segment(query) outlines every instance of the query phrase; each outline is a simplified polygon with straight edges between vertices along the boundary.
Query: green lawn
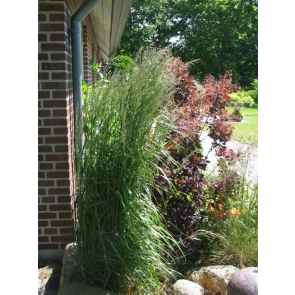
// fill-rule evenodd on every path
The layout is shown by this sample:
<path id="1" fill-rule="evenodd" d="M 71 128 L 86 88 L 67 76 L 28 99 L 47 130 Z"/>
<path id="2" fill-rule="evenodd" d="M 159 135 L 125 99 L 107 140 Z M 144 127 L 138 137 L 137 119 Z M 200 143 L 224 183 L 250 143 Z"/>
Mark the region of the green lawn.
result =
<path id="1" fill-rule="evenodd" d="M 243 117 L 243 119 L 247 121 L 248 122 L 240 123 L 232 123 L 235 127 L 232 138 L 233 139 L 237 141 L 243 142 L 247 142 L 252 138 L 253 138 L 255 147 L 258 147 L 258 109 L 254 108 L 242 108 L 241 110 Z M 234 108 L 232 107 L 228 107 L 228 112 L 232 113 Z"/>

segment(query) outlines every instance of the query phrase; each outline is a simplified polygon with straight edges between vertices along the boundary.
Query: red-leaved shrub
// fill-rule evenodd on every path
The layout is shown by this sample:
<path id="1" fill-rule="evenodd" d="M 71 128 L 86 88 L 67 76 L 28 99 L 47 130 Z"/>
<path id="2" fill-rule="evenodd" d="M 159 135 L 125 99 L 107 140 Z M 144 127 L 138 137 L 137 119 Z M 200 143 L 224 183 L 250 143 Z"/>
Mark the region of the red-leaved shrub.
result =
<path id="1" fill-rule="evenodd" d="M 196 235 L 198 229 L 197 221 L 200 217 L 218 209 L 221 217 L 225 217 L 227 212 L 226 204 L 227 198 L 236 197 L 236 184 L 240 178 L 231 172 L 229 166 L 220 167 L 220 173 L 218 178 L 210 177 L 205 177 L 204 172 L 209 161 L 202 153 L 202 146 L 199 133 L 206 131 L 213 142 L 212 147 L 220 157 L 232 161 L 237 155 L 226 149 L 226 143 L 232 135 L 233 127 L 222 120 L 229 115 L 225 107 L 230 101 L 229 93 L 240 86 L 231 84 L 231 76 L 229 72 L 217 82 L 212 75 L 208 77 L 204 84 L 206 90 L 201 89 L 193 76 L 189 76 L 189 71 L 183 62 L 178 58 L 173 58 L 170 73 L 176 76 L 177 80 L 175 87 L 174 102 L 178 116 L 177 120 L 178 132 L 171 132 L 167 137 L 167 150 L 175 162 L 168 161 L 159 165 L 166 174 L 160 174 L 155 177 L 157 188 L 154 194 L 156 203 L 163 209 L 168 221 L 167 225 L 169 230 L 181 246 L 183 253 L 188 254 L 193 253 L 200 241 Z M 176 255 L 183 256 L 175 249 Z"/>

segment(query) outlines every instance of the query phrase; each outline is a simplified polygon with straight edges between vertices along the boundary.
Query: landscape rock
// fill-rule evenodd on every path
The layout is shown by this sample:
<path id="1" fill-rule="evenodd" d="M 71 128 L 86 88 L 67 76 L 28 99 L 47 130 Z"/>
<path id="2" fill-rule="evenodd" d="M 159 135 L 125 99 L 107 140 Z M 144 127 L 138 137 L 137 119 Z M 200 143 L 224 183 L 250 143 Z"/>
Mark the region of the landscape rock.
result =
<path id="1" fill-rule="evenodd" d="M 78 282 L 79 280 L 80 274 L 79 276 L 80 271 L 78 265 L 78 258 L 77 247 L 76 243 L 71 243 L 66 246 L 63 257 L 63 265 L 61 277 L 60 282 L 60 286 L 61 286 L 65 283 L 74 282 L 72 281 Z"/>
<path id="2" fill-rule="evenodd" d="M 61 273 L 62 265 L 61 261 L 54 260 L 50 259 L 45 259 L 47 260 L 41 259 L 43 260 L 38 260 L 38 295 L 56 295 L 57 291 L 59 287 L 60 277 Z"/>
<path id="3" fill-rule="evenodd" d="M 53 269 L 47 266 L 39 269 L 38 270 L 38 295 L 42 295 L 44 294 L 46 285 L 51 276 L 53 272 Z"/>
<path id="4" fill-rule="evenodd" d="M 212 291 L 216 294 L 226 295 L 227 286 L 230 280 L 232 275 L 240 270 L 234 266 L 226 265 L 217 265 L 219 266 L 198 267 L 188 271 L 186 275 L 187 279 L 200 285 L 205 289 Z"/>
<path id="5" fill-rule="evenodd" d="M 172 294 L 175 295 L 202 295 L 204 294 L 204 290 L 201 286 L 197 284 L 187 280 L 181 279 L 182 280 L 178 280 L 172 287 Z"/>
<path id="6" fill-rule="evenodd" d="M 256 267 L 249 267 L 241 270 L 233 274 L 229 282 L 227 289 L 227 295 L 258 295 L 258 268 Z"/>

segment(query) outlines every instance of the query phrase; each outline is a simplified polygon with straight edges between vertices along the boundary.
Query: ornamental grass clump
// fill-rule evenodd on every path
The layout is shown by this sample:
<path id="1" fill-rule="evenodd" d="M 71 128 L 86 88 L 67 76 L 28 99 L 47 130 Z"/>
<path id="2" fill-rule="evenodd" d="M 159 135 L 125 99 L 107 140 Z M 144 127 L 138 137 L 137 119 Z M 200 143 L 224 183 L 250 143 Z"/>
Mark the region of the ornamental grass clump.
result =
<path id="1" fill-rule="evenodd" d="M 161 285 L 158 278 L 171 272 L 167 267 L 164 255 L 170 246 L 171 236 L 166 232 L 158 210 L 151 200 L 154 176 L 157 172 L 159 162 L 166 162 L 168 154 L 163 146 L 166 136 L 173 128 L 173 119 L 168 111 L 174 84 L 174 77 L 168 74 L 170 63 L 170 53 L 167 49 L 157 51 L 153 49 L 139 54 L 136 60 L 137 67 L 124 72 L 116 71 L 107 79 L 100 79 L 90 94 L 86 95 L 84 103 L 84 136 L 83 151 L 79 161 L 79 191 L 77 197 L 77 240 L 80 266 L 84 280 L 123 294 L 132 289 L 133 294 L 159 294 Z"/>
<path id="2" fill-rule="evenodd" d="M 199 232 L 200 236 L 204 235 L 203 241 L 206 246 L 201 253 L 198 263 L 210 265 L 214 264 L 233 265 L 240 268 L 249 267 L 258 267 L 258 188 L 255 186 L 251 188 L 245 183 L 242 184 L 239 201 L 232 202 L 232 209 L 229 210 L 227 217 L 223 219 L 217 216 L 213 217 L 210 216 L 204 228 L 208 227 L 208 230 L 203 230 Z"/>

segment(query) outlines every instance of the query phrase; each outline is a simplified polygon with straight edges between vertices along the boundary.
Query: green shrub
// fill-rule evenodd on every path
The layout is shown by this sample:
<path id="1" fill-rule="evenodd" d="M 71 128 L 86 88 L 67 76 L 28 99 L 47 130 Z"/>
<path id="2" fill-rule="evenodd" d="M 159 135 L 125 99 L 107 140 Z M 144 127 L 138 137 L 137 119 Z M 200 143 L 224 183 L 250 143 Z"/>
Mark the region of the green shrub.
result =
<path id="1" fill-rule="evenodd" d="M 229 94 L 230 98 L 231 96 L 231 101 L 233 101 L 240 104 L 249 103 L 250 105 L 254 103 L 254 99 L 251 96 L 249 92 L 249 91 L 240 91 L 238 92 Z"/>
<path id="2" fill-rule="evenodd" d="M 248 90 L 246 93 L 253 98 L 254 101 L 254 96 L 255 96 L 255 90 Z M 255 102 L 255 101 L 254 102 Z"/>
<path id="3" fill-rule="evenodd" d="M 129 73 L 136 65 L 136 63 L 128 56 L 120 55 L 118 56 L 117 56 L 110 61 L 106 71 L 111 73 L 111 74 L 117 69 L 122 73 L 127 70 Z"/>
<path id="4" fill-rule="evenodd" d="M 251 96 L 252 96 L 256 104 L 258 104 L 258 79 L 255 79 L 252 84 L 252 85 L 254 89 Z"/>
<path id="5" fill-rule="evenodd" d="M 253 108 L 258 108 L 258 104 L 255 103 L 250 106 Z"/>
<path id="6" fill-rule="evenodd" d="M 236 104 L 236 102 L 231 102 L 231 106 L 234 107 Z"/>
<path id="7" fill-rule="evenodd" d="M 244 105 L 244 107 L 248 108 L 252 107 L 251 106 L 250 102 L 245 102 Z"/>
<path id="8" fill-rule="evenodd" d="M 231 97 L 231 101 L 237 103 L 241 103 L 241 99 L 239 95 L 238 96 L 238 92 L 234 92 L 236 93 L 232 93 L 228 95 Z"/>

